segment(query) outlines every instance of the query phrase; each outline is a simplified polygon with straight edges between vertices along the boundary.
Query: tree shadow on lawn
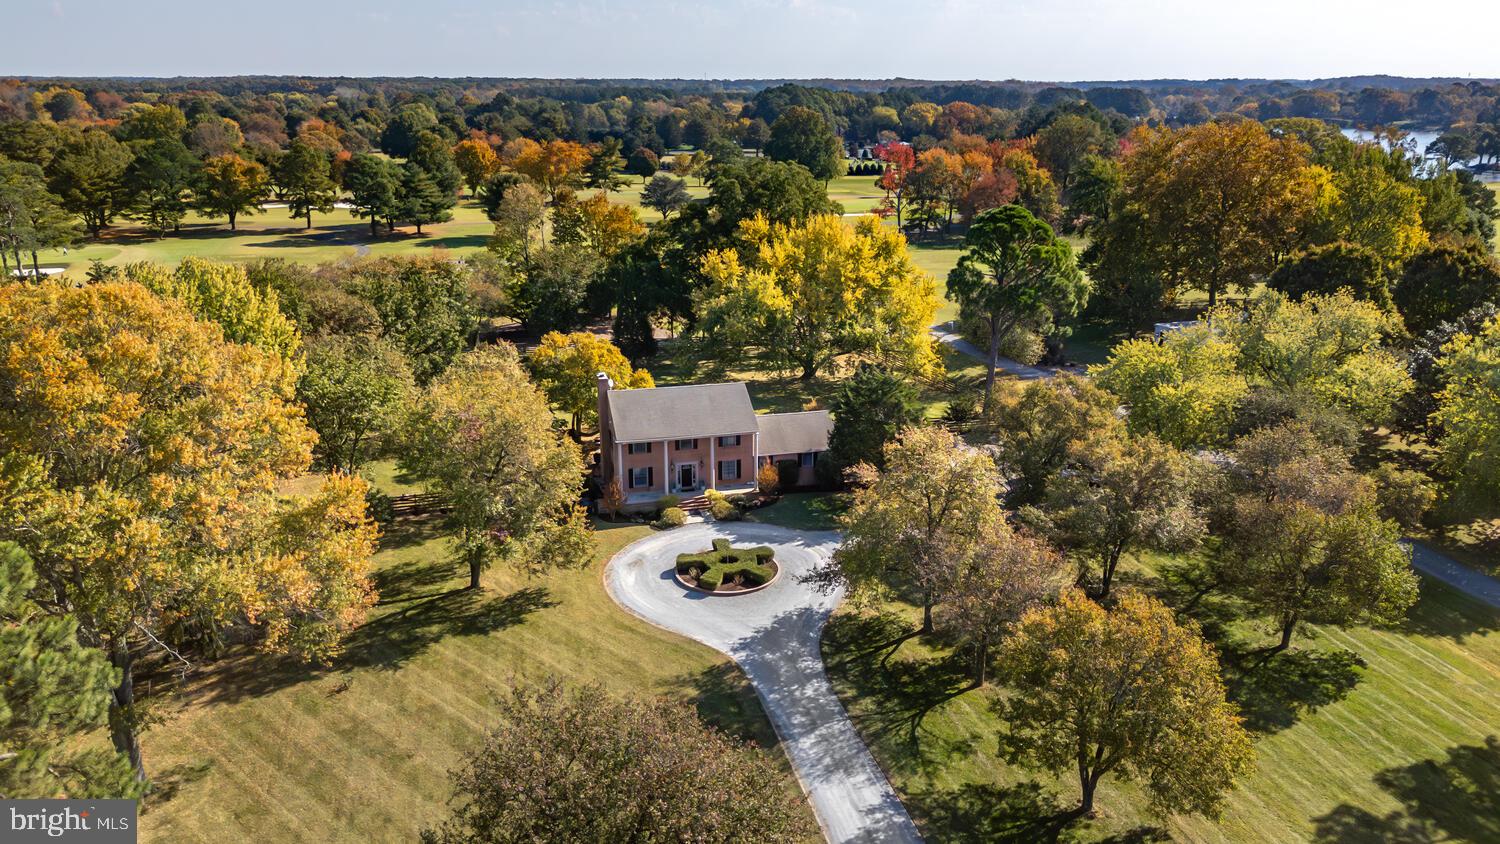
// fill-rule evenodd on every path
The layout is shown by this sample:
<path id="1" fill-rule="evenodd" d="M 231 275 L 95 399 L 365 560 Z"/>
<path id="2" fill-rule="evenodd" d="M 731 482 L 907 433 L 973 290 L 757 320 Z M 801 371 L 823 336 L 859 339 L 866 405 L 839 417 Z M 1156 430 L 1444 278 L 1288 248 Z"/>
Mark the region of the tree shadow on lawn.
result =
<path id="1" fill-rule="evenodd" d="M 1382 817 L 1351 804 L 1344 804 L 1315 820 L 1315 840 L 1321 844 L 1374 844 L 1391 841 L 1400 844 L 1427 844 L 1441 841 L 1500 842 L 1500 740 L 1491 734 L 1479 745 L 1462 745 L 1449 748 L 1445 760 L 1426 760 L 1407 766 L 1383 770 L 1375 775 L 1374 782 L 1404 806 Z"/>
<path id="2" fill-rule="evenodd" d="M 1244 625 L 1244 605 L 1209 588 L 1212 581 L 1201 559 L 1187 559 L 1160 567 L 1157 578 L 1131 573 L 1123 581 L 1157 595 L 1182 616 L 1198 622 L 1205 638 L 1217 648 L 1223 678 L 1229 699 L 1240 707 L 1247 729 L 1264 735 L 1292 727 L 1304 715 L 1344 699 L 1360 682 L 1367 663 L 1356 653 L 1343 648 L 1330 650 L 1307 646 L 1305 641 L 1284 652 L 1272 655 L 1263 643 L 1247 640 L 1237 630 Z"/>
<path id="3" fill-rule="evenodd" d="M 745 675 L 734 663 L 726 661 L 706 669 L 677 678 L 676 685 L 691 692 L 690 697 L 699 717 L 706 723 L 741 741 L 753 741 L 761 748 L 771 748 L 780 744 L 775 732 L 770 727 L 756 693 Z"/>
<path id="4" fill-rule="evenodd" d="M 452 636 L 483 636 L 522 623 L 534 612 L 559 605 L 544 587 L 527 587 L 505 595 L 466 589 L 456 589 L 417 596 L 409 600 L 392 599 L 391 610 L 378 613 L 348 636 L 344 653 L 328 666 L 305 663 L 292 657 L 246 652 L 217 661 L 192 694 L 201 703 L 231 703 L 268 694 L 287 687 L 339 673 L 347 674 L 360 667 L 394 671 L 439 642 Z"/>
<path id="5" fill-rule="evenodd" d="M 891 614 L 844 614 L 831 619 L 823 634 L 823 652 L 828 674 L 863 704 L 849 714 L 863 736 L 890 751 L 882 758 L 894 771 L 936 771 L 957 755 L 968 755 L 976 750 L 971 739 L 950 740 L 922 731 L 922 722 L 935 708 L 973 689 L 970 661 L 957 651 L 937 658 L 896 658 L 902 644 L 916 636 L 907 621 Z"/>
<path id="6" fill-rule="evenodd" d="M 141 804 L 141 813 L 146 814 L 155 806 L 173 799 L 186 787 L 197 783 L 207 777 L 213 767 L 212 760 L 202 760 L 173 766 L 151 777 L 148 797 Z"/>
<path id="7" fill-rule="evenodd" d="M 1469 636 L 1487 634 L 1500 628 L 1500 611 L 1480 603 L 1438 581 L 1426 577 L 1420 579 L 1420 598 L 1397 628 L 1402 633 L 1448 638 L 1460 643 Z"/>
<path id="8" fill-rule="evenodd" d="M 1107 837 L 1098 836 L 1087 819 L 1080 818 L 1074 810 L 1076 804 L 1060 800 L 1056 793 L 1032 780 L 1008 786 L 969 783 L 952 790 L 936 790 L 908 795 L 906 802 L 911 811 L 922 820 L 923 831 L 929 840 L 960 843 L 1030 844 L 1034 842 L 1168 842 L 1171 836 L 1156 827 L 1142 826 Z"/>
<path id="9" fill-rule="evenodd" d="M 399 517 L 382 525 L 379 546 L 381 551 L 388 551 L 420 545 L 445 534 L 443 517 L 438 514 L 429 514 L 417 517 Z M 387 590 L 382 588 L 378 591 L 383 595 Z"/>

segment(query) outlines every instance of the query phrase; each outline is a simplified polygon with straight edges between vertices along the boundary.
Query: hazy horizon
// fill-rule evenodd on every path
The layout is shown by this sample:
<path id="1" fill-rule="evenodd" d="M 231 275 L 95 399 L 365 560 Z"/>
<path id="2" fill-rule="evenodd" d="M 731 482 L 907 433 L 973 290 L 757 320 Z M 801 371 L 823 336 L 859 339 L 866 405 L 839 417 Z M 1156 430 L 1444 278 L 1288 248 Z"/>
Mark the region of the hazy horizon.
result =
<path id="1" fill-rule="evenodd" d="M 568 0 L 516 0 L 478 9 L 456 0 L 436 0 L 420 5 L 344 0 L 315 4 L 262 0 L 252 12 L 153 0 L 124 4 L 87 0 L 20 0 L 4 16 L 13 31 L 0 62 L 3 75 L 168 77 L 241 75 L 719 79 L 795 78 L 1076 81 L 1175 79 L 1305 79 L 1373 75 L 1500 79 L 1500 54 L 1491 41 L 1500 30 L 1500 3 L 1462 0 L 1425 19 L 1392 0 L 1322 3 L 1267 0 L 1259 4 L 1154 0 L 1130 5 L 1093 0 L 983 2 L 976 0 L 720 0 L 698 4 L 669 0 Z"/>

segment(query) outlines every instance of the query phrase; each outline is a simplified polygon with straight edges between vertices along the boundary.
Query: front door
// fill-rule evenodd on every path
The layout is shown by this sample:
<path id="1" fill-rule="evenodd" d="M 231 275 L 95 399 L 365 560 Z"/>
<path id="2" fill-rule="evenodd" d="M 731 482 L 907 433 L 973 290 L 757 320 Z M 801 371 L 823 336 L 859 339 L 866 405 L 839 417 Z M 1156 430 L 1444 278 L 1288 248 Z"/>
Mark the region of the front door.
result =
<path id="1" fill-rule="evenodd" d="M 678 466 L 679 476 L 678 490 L 690 490 L 696 487 L 696 466 L 692 464 L 682 464 Z"/>

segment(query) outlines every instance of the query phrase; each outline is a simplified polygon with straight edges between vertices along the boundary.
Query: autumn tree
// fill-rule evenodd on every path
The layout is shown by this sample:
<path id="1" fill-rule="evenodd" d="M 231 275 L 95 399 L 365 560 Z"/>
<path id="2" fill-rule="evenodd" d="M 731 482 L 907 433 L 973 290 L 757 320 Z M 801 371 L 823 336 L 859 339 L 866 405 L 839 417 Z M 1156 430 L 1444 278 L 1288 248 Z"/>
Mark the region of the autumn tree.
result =
<path id="1" fill-rule="evenodd" d="M 1192 621 L 1178 621 L 1170 608 L 1136 591 L 1123 592 L 1113 608 L 1108 610 L 1071 588 L 1057 605 L 1029 610 L 1000 647 L 997 678 L 1017 691 L 997 705 L 1003 718 L 999 745 L 1005 758 L 1057 774 L 1075 772 L 1082 794 L 1077 816 L 1093 813 L 1097 786 L 1105 776 L 1140 782 L 1155 814 L 1192 813 L 1216 816 L 1234 783 L 1253 769 L 1253 747 L 1234 706 L 1227 701 L 1215 654 Z"/>
<path id="2" fill-rule="evenodd" d="M 1220 445 L 1226 440 L 1237 406 L 1250 389 L 1246 378 L 1238 369 L 1238 347 L 1217 335 L 1213 329 L 1205 325 L 1184 327 L 1166 334 L 1159 342 L 1149 338 L 1131 339 L 1115 346 L 1106 362 L 1089 370 L 1100 386 L 1119 397 L 1129 409 L 1128 423 L 1133 432 L 1150 433 L 1180 448 Z"/>
<path id="3" fill-rule="evenodd" d="M 376 533 L 365 511 L 365 482 L 335 475 L 312 498 L 279 499 L 275 481 L 307 470 L 313 438 L 289 392 L 282 358 L 251 345 L 225 341 L 220 327 L 195 320 L 182 302 L 157 297 L 138 284 L 103 282 L 80 288 L 53 285 L 0 288 L 0 380 L 12 386 L 0 423 L 0 540 L 16 541 L 32 556 L 42 588 L 32 593 L 42 611 L 76 618 L 81 640 L 105 652 L 120 678 L 113 691 L 108 722 L 114 746 L 144 778 L 139 730 L 149 720 L 134 694 L 137 659 L 148 650 L 188 651 L 188 644 L 221 641 L 226 628 L 257 632 L 261 648 L 327 660 L 339 651 L 341 635 L 361 620 L 374 595 L 366 575 Z"/>
<path id="4" fill-rule="evenodd" d="M 319 436 L 313 452 L 316 464 L 356 475 L 372 453 L 390 449 L 415 388 L 410 368 L 401 353 L 387 340 L 330 335 L 317 337 L 309 343 L 306 364 L 297 384 L 297 396 L 306 409 L 307 422 Z"/>
<path id="5" fill-rule="evenodd" d="M 547 196 L 550 203 L 555 204 L 562 193 L 576 188 L 581 182 L 583 170 L 590 159 L 589 149 L 577 143 L 561 140 L 552 140 L 542 144 L 530 142 L 522 148 L 511 163 L 513 169 L 531 179 Z"/>
<path id="6" fill-rule="evenodd" d="M 1298 500 L 1260 500 L 1247 496 L 1237 501 L 1235 519 L 1239 526 L 1230 550 L 1232 562 L 1224 567 L 1232 590 L 1246 601 L 1257 615 L 1267 618 L 1281 635 L 1271 654 L 1287 649 L 1294 633 L 1303 624 L 1314 623 L 1344 626 L 1362 622 L 1395 623 L 1417 600 L 1417 578 L 1410 568 L 1410 549 L 1401 544 L 1400 527 L 1376 514 L 1372 495 L 1341 511 L 1328 512 Z"/>
<path id="7" fill-rule="evenodd" d="M 1411 380 L 1401 360 L 1384 343 L 1400 329 L 1397 316 L 1369 301 L 1358 300 L 1346 289 L 1330 295 L 1312 295 L 1293 302 L 1277 292 L 1266 292 L 1254 298 L 1245 309 L 1221 307 L 1207 316 L 1217 336 L 1238 349 L 1236 369 L 1250 379 L 1286 393 L 1307 395 L 1325 406 L 1338 408 L 1368 426 L 1387 422 L 1397 402 L 1411 389 Z"/>
<path id="8" fill-rule="evenodd" d="M 1001 478 L 991 458 L 964 444 L 957 435 L 937 427 L 908 428 L 884 448 L 884 469 L 862 463 L 851 470 L 855 487 L 852 506 L 840 519 L 845 541 L 835 552 L 830 566 L 819 571 L 820 583 L 848 583 L 853 590 L 870 594 L 914 593 L 923 609 L 922 633 L 933 632 L 933 607 L 946 593 L 960 560 L 993 523 L 1003 518 L 997 499 Z"/>
<path id="9" fill-rule="evenodd" d="M 1019 206 L 1012 205 L 980 213 L 964 237 L 965 252 L 949 275 L 946 296 L 960 305 L 962 315 L 985 321 L 989 336 L 984 406 L 988 410 L 993 393 L 1002 336 L 1021 325 L 1044 329 L 1076 315 L 1087 301 L 1090 284 L 1078 270 L 1070 246 L 1056 236 L 1050 226 Z"/>
<path id="10" fill-rule="evenodd" d="M 916 166 L 916 153 L 910 144 L 899 142 L 886 142 L 875 147 L 875 157 L 884 163 L 885 168 L 875 184 L 886 193 L 880 209 L 882 213 L 894 216 L 898 232 L 902 229 L 904 204 L 907 194 L 907 189 Z"/>
<path id="11" fill-rule="evenodd" d="M 27 596 L 39 584 L 30 557 L 13 542 L 0 542 L 0 663 L 5 666 L 5 683 L 0 685 L 0 794 L 8 799 L 69 797 L 74 798 L 136 798 L 143 790 L 126 757 L 105 749 L 77 750 L 68 747 L 73 737 L 106 726 L 111 692 L 121 679 L 105 654 L 78 641 L 78 622 L 71 614 L 49 614 Z"/>
<path id="12" fill-rule="evenodd" d="M 1212 306 L 1228 288 L 1245 288 L 1274 269 L 1279 258 L 1291 250 L 1314 209 L 1319 195 L 1319 176 L 1308 162 L 1308 148 L 1296 138 L 1272 136 L 1261 124 L 1250 120 L 1227 123 L 1208 123 L 1182 129 L 1137 130 L 1122 158 L 1122 181 L 1114 215 L 1096 231 L 1103 254 L 1115 249 L 1131 249 L 1164 279 L 1169 298 L 1179 288 L 1206 290 Z M 1104 256 L 1098 266 L 1107 268 L 1118 263 Z M 1135 232 L 1120 225 L 1142 224 Z"/>
<path id="13" fill-rule="evenodd" d="M 252 215 L 259 212 L 261 203 L 268 190 L 268 176 L 264 167 L 258 162 L 246 160 L 235 154 L 225 154 L 210 158 L 203 164 L 194 193 L 194 206 L 206 217 L 227 217 L 231 230 L 236 230 L 237 220 L 240 215 Z"/>
<path id="14" fill-rule="evenodd" d="M 972 545 L 962 551 L 952 581 L 945 586 L 943 601 L 946 608 L 943 626 L 953 631 L 959 639 L 973 649 L 973 685 L 977 688 L 985 684 L 990 661 L 990 649 L 1024 613 L 1056 594 L 1064 579 L 1062 557 L 1045 542 L 1027 533 L 1014 530 L 1002 520 L 986 522 Z"/>
<path id="15" fill-rule="evenodd" d="M 1096 570 L 1099 576 L 1099 599 L 1108 599 L 1116 570 L 1124 555 L 1146 550 L 1179 552 L 1193 549 L 1206 535 L 1207 525 L 1193 498 L 1200 467 L 1193 458 L 1148 435 L 1135 437 L 1098 437 L 1077 446 L 1071 460 L 1072 469 L 1058 478 L 1050 487 L 1046 510 L 1053 537 L 1079 563 L 1078 582 L 1085 585 Z"/>
<path id="16" fill-rule="evenodd" d="M 293 219 L 304 218 L 306 222 L 305 228 L 312 228 L 312 211 L 324 213 L 332 212 L 337 193 L 336 186 L 331 177 L 330 162 L 326 154 L 302 140 L 293 141 L 288 151 L 279 162 L 276 171 L 276 181 L 288 202 L 290 215 Z"/>
<path id="17" fill-rule="evenodd" d="M 1108 139 L 1104 130 L 1098 122 L 1079 114 L 1061 114 L 1035 135 L 1035 154 L 1063 186 L 1071 186 L 1075 172 L 1086 156 L 1100 151 Z"/>
<path id="18" fill-rule="evenodd" d="M 1007 503 L 1012 506 L 1036 505 L 1045 499 L 1049 487 L 1081 447 L 1092 440 L 1121 437 L 1124 425 L 1116 414 L 1120 400 L 1089 380 L 1063 373 L 1055 378 L 1023 382 L 1003 381 L 986 421 L 994 443 L 998 462 L 1010 481 Z"/>
<path id="19" fill-rule="evenodd" d="M 471 590 L 481 588 L 481 573 L 498 561 L 536 571 L 553 566 L 576 566 L 587 560 L 593 549 L 587 521 L 577 501 L 581 493 L 583 463 L 577 448 L 553 429 L 546 397 L 529 381 L 513 346 L 504 343 L 478 348 L 461 356 L 417 398 L 407 421 L 399 464 L 415 477 L 423 479 L 450 504 L 450 521 L 456 530 L 455 555 L 469 570 Z"/>
<path id="20" fill-rule="evenodd" d="M 633 368 L 623 353 L 606 338 L 589 332 L 560 333 L 555 331 L 545 334 L 531 355 L 530 368 L 553 406 L 570 414 L 572 431 L 579 432 L 585 423 L 597 423 L 597 374 L 602 373 L 608 375 L 617 389 L 648 388 L 655 386 L 648 370 Z"/>
<path id="21" fill-rule="evenodd" d="M 720 348 L 757 347 L 780 364 L 797 368 L 804 381 L 813 378 L 839 355 L 855 353 L 878 354 L 914 370 L 925 370 L 935 360 L 929 328 L 937 309 L 934 281 L 914 265 L 902 235 L 882 229 L 874 218 L 862 218 L 852 227 L 830 214 L 791 224 L 772 224 L 760 217 L 744 224 L 740 232 L 750 257 L 744 261 L 736 250 L 717 250 L 704 257 L 701 267 L 710 284 L 694 296 L 700 331 Z"/>
<path id="22" fill-rule="evenodd" d="M 507 187 L 489 215 L 494 224 L 493 234 L 488 246 L 501 256 L 518 255 L 523 262 L 529 262 L 533 243 L 545 219 L 546 207 L 546 198 L 532 183 L 525 182 Z"/>
<path id="23" fill-rule="evenodd" d="M 226 340 L 255 346 L 291 365 L 299 357 L 301 339 L 295 322 L 281 312 L 277 294 L 273 291 L 260 289 L 250 281 L 243 265 L 191 257 L 183 259 L 174 271 L 157 264 L 141 263 L 127 265 L 122 272 L 123 278 L 139 283 L 158 295 L 180 301 L 197 319 L 219 325 Z"/>
<path id="24" fill-rule="evenodd" d="M 1494 375 L 1500 371 L 1500 319 L 1493 319 L 1472 334 L 1458 334 L 1444 349 L 1444 354 L 1439 364 L 1443 389 L 1437 394 L 1437 408 L 1432 418 L 1438 429 L 1439 465 L 1453 478 L 1460 497 L 1475 503 L 1492 503 L 1500 498 L 1500 387 Z"/>
<path id="25" fill-rule="evenodd" d="M 608 260 L 645 233 L 645 229 L 635 209 L 627 205 L 611 203 L 602 190 L 580 199 L 575 193 L 560 197 L 553 210 L 553 244 L 560 246 L 574 246 L 586 248 L 603 260 Z"/>
<path id="26" fill-rule="evenodd" d="M 781 113 L 771 125 L 769 139 L 765 146 L 765 154 L 773 160 L 792 162 L 802 165 L 818 179 L 825 182 L 844 174 L 844 152 L 843 145 L 820 113 L 802 106 L 792 106 Z"/>
<path id="27" fill-rule="evenodd" d="M 460 142 L 453 149 L 454 163 L 462 175 L 472 194 L 476 194 L 481 186 L 496 172 L 499 166 L 499 159 L 491 145 L 482 139 L 471 138 Z"/>
<path id="28" fill-rule="evenodd" d="M 61 199 L 64 208 L 82 218 L 90 234 L 96 237 L 128 203 L 128 194 L 125 188 L 125 174 L 133 158 L 129 148 L 101 129 L 88 129 L 64 142 L 46 169 L 51 190 Z"/>
<path id="29" fill-rule="evenodd" d="M 498 723 L 452 775 L 455 792 L 450 814 L 439 826 L 422 831 L 425 844 L 465 844 L 478 841 L 503 844 L 548 840 L 587 841 L 791 841 L 815 835 L 801 797 L 786 789 L 782 772 L 766 753 L 741 744 L 700 723 L 692 706 L 674 702 L 616 699 L 595 685 L 569 691 L 554 682 L 539 687 L 517 686 L 497 699 Z"/>

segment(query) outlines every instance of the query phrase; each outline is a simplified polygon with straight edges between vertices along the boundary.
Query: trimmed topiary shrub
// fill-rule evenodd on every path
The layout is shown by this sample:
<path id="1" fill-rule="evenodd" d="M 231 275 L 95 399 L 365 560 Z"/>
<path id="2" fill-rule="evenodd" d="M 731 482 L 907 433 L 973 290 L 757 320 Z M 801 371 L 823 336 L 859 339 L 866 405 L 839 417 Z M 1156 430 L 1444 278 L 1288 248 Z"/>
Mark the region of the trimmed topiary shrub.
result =
<path id="1" fill-rule="evenodd" d="M 679 575 L 695 579 L 699 588 L 710 591 L 718 590 L 725 581 L 734 582 L 737 577 L 744 586 L 757 586 L 765 583 L 775 576 L 776 570 L 771 564 L 774 557 L 774 551 L 765 545 L 746 548 L 733 548 L 726 539 L 715 539 L 711 550 L 696 554 L 682 554 L 677 557 L 676 570 Z"/>

